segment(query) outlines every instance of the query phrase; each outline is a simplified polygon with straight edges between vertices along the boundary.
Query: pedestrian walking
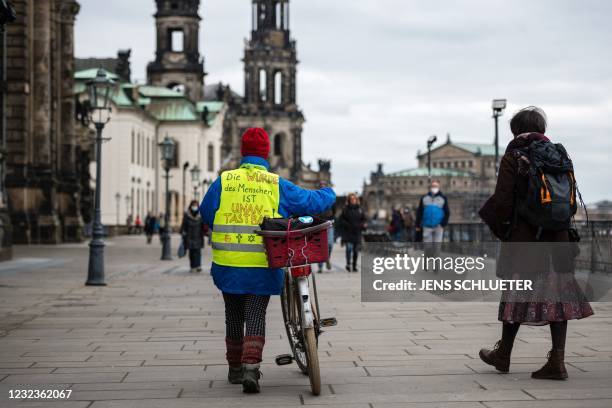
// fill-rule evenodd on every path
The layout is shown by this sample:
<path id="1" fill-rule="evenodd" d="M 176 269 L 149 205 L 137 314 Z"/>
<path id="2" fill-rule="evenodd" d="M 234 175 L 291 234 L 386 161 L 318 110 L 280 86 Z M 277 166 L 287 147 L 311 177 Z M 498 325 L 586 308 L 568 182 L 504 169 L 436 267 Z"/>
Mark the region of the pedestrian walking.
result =
<path id="1" fill-rule="evenodd" d="M 205 230 L 202 216 L 200 214 L 198 201 L 193 200 L 184 214 L 180 230 L 185 250 L 187 250 L 189 254 L 190 270 L 193 273 L 202 271 L 201 264 L 202 249 L 204 245 L 204 236 Z"/>
<path id="2" fill-rule="evenodd" d="M 213 245 L 212 244 L 212 230 L 211 230 L 209 225 L 208 224 L 204 224 L 204 234 L 206 238 L 207 244 L 209 246 Z"/>
<path id="3" fill-rule="evenodd" d="M 164 229 L 166 225 L 164 213 L 160 212 L 158 218 L 157 229 L 159 236 L 160 243 L 164 243 L 162 241 L 162 239 L 164 233 Z"/>
<path id="4" fill-rule="evenodd" d="M 422 232 L 422 241 L 426 243 L 439 243 L 443 241 L 444 229 L 448 223 L 450 212 L 447 198 L 440 190 L 440 184 L 439 180 L 433 180 L 430 185 L 430 192 L 421 197 L 417 211 L 416 222 L 416 230 Z"/>
<path id="5" fill-rule="evenodd" d="M 406 207 L 403 212 L 403 217 L 405 229 L 406 238 L 408 242 L 412 242 L 415 240 L 414 231 L 415 221 L 412 208 Z"/>
<path id="6" fill-rule="evenodd" d="M 137 215 L 134 222 L 134 226 L 135 228 L 136 234 L 140 234 L 142 231 L 142 220 L 140 217 L 140 215 Z"/>
<path id="7" fill-rule="evenodd" d="M 271 172 L 267 159 L 270 149 L 269 137 L 265 130 L 260 128 L 250 128 L 242 136 L 241 152 L 243 157 L 239 168 L 223 172 L 209 188 L 201 204 L 200 209 L 205 224 L 212 226 L 212 246 L 213 258 L 211 272 L 215 284 L 222 293 L 225 304 L 226 328 L 226 358 L 229 366 L 228 381 L 233 384 L 242 384 L 244 393 L 259 393 L 260 364 L 265 340 L 265 319 L 267 306 L 271 295 L 280 295 L 284 280 L 284 269 L 269 269 L 262 237 L 254 233 L 265 216 L 273 218 L 317 214 L 328 210 L 335 201 L 335 194 L 331 188 L 324 188 L 314 191 L 306 190 Z"/>
<path id="8" fill-rule="evenodd" d="M 361 247 L 362 233 L 365 229 L 367 225 L 365 215 L 360 205 L 359 199 L 356 193 L 350 193 L 340 216 L 342 243 L 346 249 L 346 270 L 349 272 L 357 272 L 357 261 Z"/>
<path id="9" fill-rule="evenodd" d="M 393 209 L 389 226 L 389 233 L 390 231 L 392 241 L 397 242 L 402 241 L 404 233 L 405 228 L 405 224 L 403 216 L 399 206 Z"/>
<path id="10" fill-rule="evenodd" d="M 495 192 L 479 212 L 483 220 L 502 241 L 500 256 L 503 265 L 517 265 L 504 273 L 512 280 L 530 268 L 536 269 L 541 265 L 549 263 L 545 254 L 540 254 L 537 244 L 521 246 L 519 251 L 512 251 L 512 245 L 518 242 L 568 243 L 574 234 L 570 234 L 571 219 L 576 211 L 576 188 L 571 161 L 562 146 L 553 144 L 545 134 L 547 124 L 544 112 L 540 108 L 530 107 L 518 112 L 511 120 L 510 125 L 514 138 L 509 144 L 501 160 Z M 504 293 L 498 309 L 498 318 L 502 323 L 502 337 L 493 349 L 481 349 L 479 355 L 484 362 L 503 372 L 509 372 L 511 354 L 515 338 L 521 325 L 549 325 L 552 339 L 552 346 L 545 365 L 530 375 L 536 379 L 564 379 L 568 377 L 564 362 L 567 327 L 568 320 L 585 318 L 593 314 L 591 307 L 577 284 L 564 285 L 563 298 L 547 301 L 505 301 L 516 297 L 516 293 Z M 544 288 L 545 293 L 556 293 L 561 278 L 567 284 L 567 276 L 547 275 L 542 280 L 533 284 Z M 538 212 L 552 202 L 552 196 L 555 200 L 555 218 L 545 211 Z M 534 172 L 541 165 L 546 172 L 556 169 L 552 176 L 554 182 L 546 182 L 547 176 L 544 171 Z M 568 259 L 563 266 L 573 265 L 573 255 L 567 255 Z M 535 188 L 536 194 L 527 194 Z M 529 263 L 520 261 L 529 258 Z M 537 177 L 529 176 L 538 173 Z"/>
<path id="11" fill-rule="evenodd" d="M 127 233 L 128 235 L 132 233 L 133 216 L 130 213 L 126 218 Z"/>
<path id="12" fill-rule="evenodd" d="M 330 259 L 335 241 L 334 226 L 327 229 L 328 258 L 325 264 L 327 270 L 331 270 L 331 263 Z M 335 217 L 335 204 L 331 209 L 319 215 L 322 218 L 327 221 L 327 220 L 334 221 Z M 323 269 L 323 263 L 318 263 L 318 273 L 322 273 Z M 322 183 L 321 187 L 325 187 L 325 183 Z"/>
<path id="13" fill-rule="evenodd" d="M 144 226 L 144 231 L 146 236 L 146 240 L 147 244 L 151 244 L 153 235 L 156 233 L 156 229 L 157 221 L 156 217 L 154 216 L 152 212 L 148 212 L 148 213 L 145 219 Z"/>

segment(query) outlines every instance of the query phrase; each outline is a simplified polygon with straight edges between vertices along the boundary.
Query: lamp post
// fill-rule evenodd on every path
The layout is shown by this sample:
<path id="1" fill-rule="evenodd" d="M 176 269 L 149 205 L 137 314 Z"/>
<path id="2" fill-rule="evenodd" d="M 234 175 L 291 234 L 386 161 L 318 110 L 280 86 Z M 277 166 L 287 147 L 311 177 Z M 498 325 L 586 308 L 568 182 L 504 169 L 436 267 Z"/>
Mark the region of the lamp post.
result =
<path id="1" fill-rule="evenodd" d="M 183 164 L 182 171 L 182 203 L 185 208 L 186 194 L 186 173 L 189 166 L 189 162 L 188 161 Z"/>
<path id="2" fill-rule="evenodd" d="M 202 195 L 205 195 L 209 187 L 212 183 L 213 182 L 212 180 L 207 178 L 202 181 L 203 193 Z"/>
<path id="3" fill-rule="evenodd" d="M 190 171 L 192 184 L 194 189 L 194 200 L 198 200 L 198 187 L 199 189 L 201 171 L 198 165 L 196 164 Z"/>
<path id="4" fill-rule="evenodd" d="M 92 239 L 89 245 L 90 248 L 87 285 L 94 286 L 102 286 L 106 285 L 104 277 L 104 249 L 105 245 L 103 240 L 104 232 L 103 226 L 101 220 L 101 197 L 102 157 L 102 143 L 104 140 L 102 136 L 103 128 L 110 119 L 111 109 L 110 105 L 111 97 L 111 92 L 114 86 L 114 81 L 109 78 L 104 70 L 100 68 L 95 78 L 87 83 L 90 106 L 88 113 L 90 123 L 94 124 L 96 131 L 95 144 L 96 142 L 96 182 L 94 203 L 95 213 L 93 224 Z"/>
<path id="5" fill-rule="evenodd" d="M 116 223 L 117 227 L 119 226 L 120 222 L 120 207 L 121 195 L 118 191 L 115 195 L 116 205 Z"/>
<path id="6" fill-rule="evenodd" d="M 170 202 L 169 187 L 170 169 L 174 158 L 175 144 L 167 135 L 162 142 L 158 145 L 160 149 L 162 160 L 164 161 L 165 179 L 165 185 L 166 191 L 165 202 L 164 227 L 161 239 L 162 241 L 162 253 L 161 260 L 172 260 L 171 249 L 171 240 L 169 230 L 169 212 Z"/>
<path id="7" fill-rule="evenodd" d="M 433 135 L 428 138 L 427 143 L 427 156 L 428 176 L 428 180 L 431 184 L 431 148 L 433 144 L 437 141 L 437 135 Z"/>
<path id="8" fill-rule="evenodd" d="M 125 199 L 126 209 L 126 217 L 129 216 L 131 208 L 131 197 L 130 195 L 126 195 L 124 199 Z"/>
<path id="9" fill-rule="evenodd" d="M 494 141 L 495 147 L 495 175 L 497 176 L 498 172 L 499 162 L 498 164 L 499 158 L 499 139 L 498 122 L 498 118 L 503 115 L 503 112 L 506 107 L 507 103 L 506 99 L 493 99 L 492 104 L 493 115 L 495 126 L 495 137 Z"/>

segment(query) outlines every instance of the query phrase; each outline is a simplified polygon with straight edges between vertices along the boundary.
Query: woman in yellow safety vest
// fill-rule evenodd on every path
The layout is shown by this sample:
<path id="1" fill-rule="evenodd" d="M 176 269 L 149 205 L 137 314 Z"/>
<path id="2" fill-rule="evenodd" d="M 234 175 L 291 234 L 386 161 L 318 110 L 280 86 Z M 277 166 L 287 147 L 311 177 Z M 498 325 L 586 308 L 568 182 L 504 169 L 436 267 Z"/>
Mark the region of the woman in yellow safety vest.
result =
<path id="1" fill-rule="evenodd" d="M 282 218 L 321 213 L 332 207 L 336 198 L 334 191 L 328 187 L 313 191 L 304 189 L 269 171 L 268 157 L 270 148 L 269 136 L 263 128 L 250 128 L 243 134 L 241 148 L 242 160 L 239 168 L 223 172 L 209 188 L 200 206 L 200 210 L 205 224 L 212 226 L 213 258 L 211 272 L 215 284 L 223 294 L 226 318 L 226 356 L 229 366 L 228 379 L 231 384 L 243 384 L 243 391 L 249 393 L 259 392 L 259 370 L 265 338 L 265 315 L 270 296 L 281 294 L 284 270 L 268 268 L 261 236 L 254 233 L 264 217 Z"/>

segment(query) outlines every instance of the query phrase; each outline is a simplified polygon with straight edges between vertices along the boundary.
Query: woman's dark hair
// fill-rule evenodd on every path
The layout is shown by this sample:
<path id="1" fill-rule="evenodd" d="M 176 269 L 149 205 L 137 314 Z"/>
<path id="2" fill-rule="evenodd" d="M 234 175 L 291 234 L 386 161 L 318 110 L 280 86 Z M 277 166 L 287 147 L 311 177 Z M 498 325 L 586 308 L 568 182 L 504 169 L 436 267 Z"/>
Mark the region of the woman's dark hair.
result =
<path id="1" fill-rule="evenodd" d="M 530 106 L 520 110 L 514 115 L 510 121 L 510 127 L 514 136 L 517 136 L 521 134 L 534 132 L 544 134 L 547 126 L 547 121 L 546 116 L 543 110 L 534 106 Z"/>
<path id="2" fill-rule="evenodd" d="M 190 208 L 192 206 L 195 205 L 199 207 L 199 204 L 197 200 L 192 200 L 189 205 Z"/>

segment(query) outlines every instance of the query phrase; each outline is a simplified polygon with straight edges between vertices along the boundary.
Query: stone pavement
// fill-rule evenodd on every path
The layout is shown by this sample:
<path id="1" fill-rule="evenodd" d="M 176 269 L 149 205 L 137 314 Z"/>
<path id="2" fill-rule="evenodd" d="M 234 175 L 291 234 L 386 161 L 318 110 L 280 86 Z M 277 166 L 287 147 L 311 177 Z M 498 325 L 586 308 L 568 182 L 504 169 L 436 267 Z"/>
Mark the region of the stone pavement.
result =
<path id="1" fill-rule="evenodd" d="M 86 287 L 87 246 L 83 244 L 16 248 L 16 261 L 0 264 L 0 406 L 123 408 L 259 407 L 328 406 L 352 408 L 405 407 L 451 408 L 612 407 L 612 304 L 595 304 L 596 316 L 569 325 L 567 358 L 570 380 L 563 382 L 530 380 L 529 373 L 543 364 L 550 344 L 547 327 L 524 327 L 519 331 L 510 374 L 499 374 L 478 360 L 478 348 L 495 344 L 501 328 L 496 320 L 497 304 L 435 303 L 359 303 L 360 275 L 344 273 L 341 248 L 335 248 L 332 271 L 317 275 L 322 315 L 338 317 L 339 326 L 327 329 L 320 339 L 320 357 L 324 387 L 320 397 L 311 396 L 307 379 L 294 365 L 279 367 L 273 364 L 274 355 L 288 352 L 277 296 L 269 309 L 261 395 L 243 395 L 240 387 L 227 384 L 224 357 L 224 322 L 222 301 L 208 273 L 189 274 L 185 259 L 161 263 L 159 243 L 146 247 L 143 236 L 110 239 L 106 253 L 107 287 Z M 72 389 L 68 401 L 8 400 L 10 389 Z"/>

